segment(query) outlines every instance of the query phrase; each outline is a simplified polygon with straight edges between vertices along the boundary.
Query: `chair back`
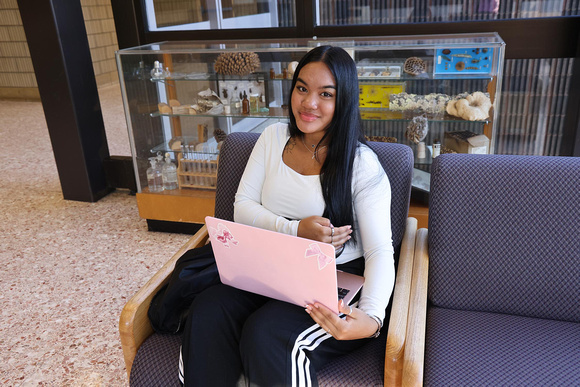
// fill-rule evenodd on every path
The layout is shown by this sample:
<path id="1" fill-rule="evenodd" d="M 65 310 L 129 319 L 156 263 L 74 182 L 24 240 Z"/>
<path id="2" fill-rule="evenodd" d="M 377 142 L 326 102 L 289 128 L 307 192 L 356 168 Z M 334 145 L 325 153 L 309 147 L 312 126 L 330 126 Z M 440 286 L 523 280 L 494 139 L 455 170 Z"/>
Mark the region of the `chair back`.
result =
<path id="1" fill-rule="evenodd" d="M 215 217 L 231 221 L 234 221 L 234 207 L 235 195 L 246 165 L 254 146 L 260 135 L 259 133 L 239 132 L 235 132 L 228 135 L 221 148 L 219 157 L 218 174 L 216 186 Z"/>
<path id="2" fill-rule="evenodd" d="M 407 146 L 399 144 L 371 142 L 370 146 L 377 154 L 379 159 L 389 178 L 392 193 L 391 204 L 391 218 L 393 245 L 396 247 L 401 243 L 404 231 L 407 216 L 411 185 L 413 162 L 413 155 L 411 149 Z M 222 146 L 220 154 L 216 192 L 215 217 L 233 221 L 235 194 L 247 162 L 259 135 L 258 133 L 237 132 L 228 135 Z"/>
<path id="3" fill-rule="evenodd" d="M 453 309 L 494 312 L 549 319 L 580 322 L 580 308 L 578 302 L 580 291 L 580 158 L 532 156 L 474 155 L 444 154 L 434 160 L 432 167 L 429 219 L 429 281 L 428 298 L 433 305 Z"/>

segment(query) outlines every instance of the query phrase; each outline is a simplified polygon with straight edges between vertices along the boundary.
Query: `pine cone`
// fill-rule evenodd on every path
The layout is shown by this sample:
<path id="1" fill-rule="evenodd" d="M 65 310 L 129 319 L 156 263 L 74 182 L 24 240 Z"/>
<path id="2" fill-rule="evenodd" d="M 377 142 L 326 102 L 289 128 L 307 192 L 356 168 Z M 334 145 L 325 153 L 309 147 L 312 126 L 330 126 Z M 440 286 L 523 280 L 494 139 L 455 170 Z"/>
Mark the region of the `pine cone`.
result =
<path id="1" fill-rule="evenodd" d="M 214 138 L 218 143 L 225 140 L 227 136 L 227 135 L 222 129 L 218 128 L 216 128 L 213 134 Z"/>
<path id="2" fill-rule="evenodd" d="M 231 53 L 223 53 L 219 55 L 214 64 L 214 69 L 217 74 L 230 75 L 237 75 L 244 76 L 259 70 L 261 65 L 258 55 L 253 52 L 245 52 Z"/>

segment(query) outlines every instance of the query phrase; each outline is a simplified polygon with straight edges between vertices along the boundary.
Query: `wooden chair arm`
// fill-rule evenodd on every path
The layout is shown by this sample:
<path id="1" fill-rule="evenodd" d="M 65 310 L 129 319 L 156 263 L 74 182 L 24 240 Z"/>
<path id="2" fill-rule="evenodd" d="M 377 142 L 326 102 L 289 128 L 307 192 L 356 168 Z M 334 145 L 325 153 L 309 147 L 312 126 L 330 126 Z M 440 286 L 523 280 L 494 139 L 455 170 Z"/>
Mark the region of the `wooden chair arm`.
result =
<path id="1" fill-rule="evenodd" d="M 414 218 L 407 218 L 405 232 L 402 240 L 391 311 L 388 328 L 385 358 L 384 386 L 400 386 L 402 380 L 403 358 L 409 303 L 416 235 L 418 221 Z"/>
<path id="2" fill-rule="evenodd" d="M 128 377 L 129 377 L 132 365 L 138 349 L 141 345 L 153 332 L 147 314 L 149 306 L 153 297 L 157 292 L 168 280 L 175 266 L 177 260 L 188 250 L 194 248 L 203 246 L 207 240 L 208 234 L 205 224 L 201 229 L 186 242 L 172 257 L 169 261 L 165 263 L 156 274 L 127 302 L 122 311 L 119 323 L 119 328 L 122 346 L 126 367 Z"/>
<path id="3" fill-rule="evenodd" d="M 425 345 L 428 274 L 429 265 L 428 246 L 428 230 L 423 228 L 418 230 L 417 235 L 414 260 L 409 312 L 407 327 L 407 334 L 404 353 L 403 375 L 402 382 L 403 386 L 422 386 L 423 382 L 424 359 Z"/>

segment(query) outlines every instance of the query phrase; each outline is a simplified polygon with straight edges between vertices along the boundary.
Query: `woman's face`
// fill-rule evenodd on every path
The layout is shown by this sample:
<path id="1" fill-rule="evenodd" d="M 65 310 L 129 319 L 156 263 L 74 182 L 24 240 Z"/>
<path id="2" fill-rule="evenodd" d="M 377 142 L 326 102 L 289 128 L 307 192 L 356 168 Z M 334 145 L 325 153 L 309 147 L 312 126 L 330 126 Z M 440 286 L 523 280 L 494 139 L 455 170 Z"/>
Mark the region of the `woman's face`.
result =
<path id="1" fill-rule="evenodd" d="M 303 67 L 299 72 L 296 84 L 291 97 L 292 111 L 296 120 L 297 127 L 305 134 L 312 134 L 316 133 L 324 134 L 334 115 L 336 100 L 336 83 L 332 74 L 326 65 L 321 62 L 311 62 Z"/>

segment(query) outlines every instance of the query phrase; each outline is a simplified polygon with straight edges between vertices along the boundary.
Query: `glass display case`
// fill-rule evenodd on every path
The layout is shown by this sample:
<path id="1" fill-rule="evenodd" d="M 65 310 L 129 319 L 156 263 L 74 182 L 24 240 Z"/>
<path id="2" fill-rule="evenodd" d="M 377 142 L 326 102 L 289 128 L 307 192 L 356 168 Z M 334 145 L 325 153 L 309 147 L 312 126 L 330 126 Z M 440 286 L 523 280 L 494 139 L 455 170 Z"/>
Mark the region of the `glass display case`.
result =
<path id="1" fill-rule="evenodd" d="M 415 153 L 414 192 L 429 194 L 429 167 L 433 158 L 444 152 L 492 153 L 495 139 L 494 124 L 499 104 L 505 44 L 496 32 L 479 34 L 349 38 L 208 42 L 164 42 L 120 50 L 116 55 L 138 189 L 137 198 L 141 217 L 153 220 L 202 223 L 205 216 L 213 214 L 219 150 L 222 142 L 228 134 L 238 131 L 260 132 L 270 124 L 287 121 L 291 81 L 296 64 L 306 52 L 316 46 L 329 44 L 343 47 L 353 58 L 357 66 L 360 89 L 359 104 L 365 133 L 371 140 L 396 142 L 409 145 Z"/>

